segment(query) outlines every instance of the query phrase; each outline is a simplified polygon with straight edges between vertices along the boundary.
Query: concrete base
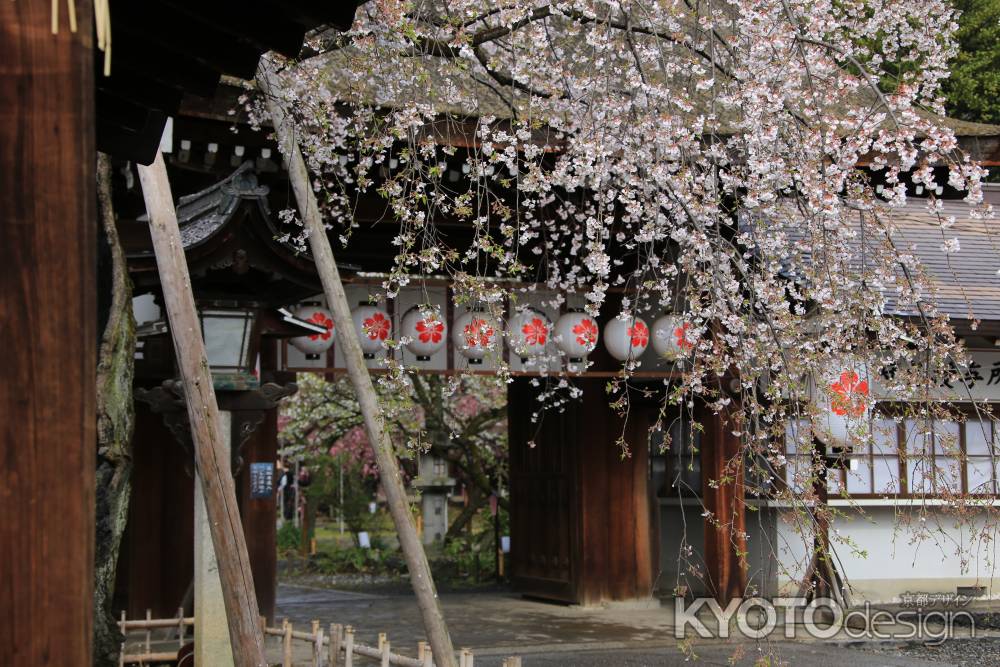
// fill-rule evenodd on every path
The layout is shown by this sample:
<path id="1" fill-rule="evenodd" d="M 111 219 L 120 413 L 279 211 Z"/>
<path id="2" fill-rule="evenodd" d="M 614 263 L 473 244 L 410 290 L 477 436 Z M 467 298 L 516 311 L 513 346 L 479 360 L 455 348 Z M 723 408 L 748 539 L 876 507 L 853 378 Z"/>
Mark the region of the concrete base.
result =
<path id="1" fill-rule="evenodd" d="M 218 565 L 211 535 L 209 523 L 199 476 L 195 483 L 194 562 L 195 667 L 231 667 L 234 663 Z M 228 461 L 231 429 L 231 413 L 220 410 L 220 428 L 225 449 L 224 457 Z"/>

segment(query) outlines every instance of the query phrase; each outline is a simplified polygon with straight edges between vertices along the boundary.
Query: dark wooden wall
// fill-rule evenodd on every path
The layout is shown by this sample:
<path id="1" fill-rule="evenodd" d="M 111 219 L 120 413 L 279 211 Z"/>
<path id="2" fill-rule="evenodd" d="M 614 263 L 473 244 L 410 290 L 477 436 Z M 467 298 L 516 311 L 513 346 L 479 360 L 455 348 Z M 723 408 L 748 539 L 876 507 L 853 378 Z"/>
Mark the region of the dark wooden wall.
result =
<path id="1" fill-rule="evenodd" d="M 0 1 L 0 268 L 0 347 L 4 354 L 0 372 L 0 441 L 2 447 L 0 551 L 0 662 L 9 665 L 87 665 L 91 663 L 94 515 L 95 428 L 96 301 L 95 296 L 96 219 L 93 79 L 92 68 L 92 6 L 85 0 L 77 3 L 78 32 L 70 33 L 62 2 L 60 33 L 51 34 L 51 3 L 38 0 Z"/>
<path id="2" fill-rule="evenodd" d="M 260 614 L 273 620 L 276 598 L 277 570 L 276 527 L 276 509 L 275 498 L 255 499 L 251 498 L 249 471 L 250 464 L 256 462 L 274 463 L 277 458 L 277 409 L 268 410 L 264 419 L 243 448 L 243 466 L 236 481 L 243 526 Z M 238 413 L 234 413 L 234 421 L 239 420 Z"/>
<path id="3" fill-rule="evenodd" d="M 579 438 L 578 422 L 579 404 L 571 404 L 564 415 L 549 415 L 536 424 L 530 422 L 530 413 L 539 406 L 529 380 L 520 377 L 511 385 L 508 394 L 510 461 L 511 577 L 516 589 L 532 595 L 566 601 L 576 601 L 580 531 L 578 500 L 577 453 L 573 445 Z"/>
<path id="4" fill-rule="evenodd" d="M 194 491 L 193 464 L 190 453 L 186 452 L 164 425 L 161 415 L 152 413 L 145 404 L 137 403 L 135 435 L 133 439 L 133 488 L 118 575 L 115 611 L 125 608 L 129 618 L 143 618 L 147 608 L 158 618 L 174 616 L 184 600 L 193 579 Z"/>
<path id="5" fill-rule="evenodd" d="M 582 522 L 582 566 L 577 598 L 583 604 L 650 598 L 655 575 L 653 553 L 658 542 L 658 534 L 651 523 L 648 477 L 648 444 L 649 408 L 638 403 L 633 405 L 625 422 L 609 407 L 604 380 L 589 380 L 581 383 L 584 391 L 580 432 L 586 435 L 577 442 L 580 485 L 580 518 Z M 617 442 L 622 437 L 628 445 L 627 457 Z"/>
<path id="6" fill-rule="evenodd" d="M 658 535 L 651 517 L 648 477 L 648 409 L 638 405 L 625 425 L 609 406 L 603 380 L 578 380 L 585 393 L 581 402 L 571 402 L 563 413 L 548 412 L 539 424 L 530 423 L 530 413 L 539 406 L 529 380 L 516 380 L 509 390 L 509 423 L 511 458 L 511 521 L 512 543 L 511 574 L 515 589 L 529 595 L 582 604 L 650 598 L 656 574 Z M 616 441 L 622 435 L 630 445 L 629 455 L 624 457 Z"/>
<path id="7" fill-rule="evenodd" d="M 114 610 L 125 609 L 131 619 L 144 617 L 146 609 L 151 609 L 155 617 L 174 616 L 182 603 L 191 601 L 189 589 L 193 580 L 194 518 L 194 480 L 188 471 L 193 470 L 191 457 L 163 424 L 162 416 L 151 412 L 144 403 L 137 405 L 136 433 L 133 444 L 133 492 L 116 589 Z M 277 410 L 269 410 L 242 450 L 243 465 L 236 481 L 239 501 L 260 613 L 273 619 L 276 593 L 276 528 L 274 499 L 250 499 L 249 464 L 253 462 L 275 462 L 277 447 Z M 236 410 L 233 414 L 234 432 L 238 430 L 250 415 Z"/>

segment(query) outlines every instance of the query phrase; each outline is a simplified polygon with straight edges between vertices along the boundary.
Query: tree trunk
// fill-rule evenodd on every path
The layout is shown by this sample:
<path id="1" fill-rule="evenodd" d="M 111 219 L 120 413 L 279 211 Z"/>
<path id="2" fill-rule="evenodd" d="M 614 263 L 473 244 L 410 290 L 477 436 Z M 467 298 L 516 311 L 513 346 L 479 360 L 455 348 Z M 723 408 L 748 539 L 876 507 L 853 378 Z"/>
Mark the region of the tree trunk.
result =
<path id="1" fill-rule="evenodd" d="M 468 487 L 470 496 L 469 502 L 466 506 L 450 526 L 445 536 L 445 540 L 457 538 L 463 529 L 468 525 L 470 525 L 472 520 L 488 498 L 489 497 L 484 495 L 475 487 Z"/>
<path id="2" fill-rule="evenodd" d="M 98 160 L 98 197 L 104 246 L 99 266 L 107 256 L 110 272 L 110 299 L 107 318 L 100 345 L 97 373 L 97 465 L 94 610 L 94 665 L 117 665 L 122 638 L 111 609 L 121 539 L 127 522 L 132 470 L 131 441 L 134 425 L 134 408 L 132 396 L 132 382 L 134 373 L 135 327 L 132 310 L 132 290 L 122 249 L 117 234 L 111 196 L 111 165 L 109 156 L 100 153 Z"/>
<path id="3" fill-rule="evenodd" d="M 369 440 L 374 450 L 382 485 L 395 526 L 436 664 L 440 667 L 456 667 L 455 654 L 440 605 L 428 562 L 414 524 L 394 448 L 386 430 L 378 399 L 357 338 L 343 286 L 301 152 L 296 142 L 292 122 L 288 119 L 280 98 L 280 83 L 268 55 L 261 58 L 256 80 L 266 99 L 280 148 L 288 165 L 289 177 L 308 236 L 312 253 L 334 321 L 337 339 L 363 416 Z"/>

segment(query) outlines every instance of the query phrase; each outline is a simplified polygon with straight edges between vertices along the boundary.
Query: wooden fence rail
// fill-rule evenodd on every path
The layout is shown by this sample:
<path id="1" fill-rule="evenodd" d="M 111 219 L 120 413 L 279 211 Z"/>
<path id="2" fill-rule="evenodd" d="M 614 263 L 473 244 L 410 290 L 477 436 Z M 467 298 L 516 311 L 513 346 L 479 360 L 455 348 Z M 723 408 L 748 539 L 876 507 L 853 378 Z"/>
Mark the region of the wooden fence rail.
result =
<path id="1" fill-rule="evenodd" d="M 426 641 L 418 642 L 416 658 L 393 652 L 386 633 L 379 633 L 377 647 L 355 642 L 355 630 L 351 625 L 331 624 L 326 633 L 318 621 L 313 620 L 309 631 L 296 630 L 286 617 L 280 627 L 268 627 L 263 616 L 260 621 L 265 640 L 269 637 L 281 638 L 281 667 L 293 667 L 294 641 L 307 642 L 311 647 L 310 667 L 354 667 L 358 658 L 365 659 L 366 664 L 376 661 L 383 667 L 434 667 L 432 652 Z M 125 642 L 121 648 L 119 665 L 142 664 L 177 661 L 180 649 L 185 645 L 187 627 L 194 625 L 194 617 L 184 617 L 182 608 L 175 618 L 153 619 L 148 609 L 145 619 L 126 620 L 124 611 L 118 624 L 124 636 L 130 631 L 144 631 L 143 652 L 127 654 Z M 177 651 L 153 651 L 152 631 L 158 629 L 173 629 L 177 631 Z M 474 667 L 474 654 L 470 649 L 464 648 L 458 652 L 459 667 Z M 521 658 L 511 657 L 503 660 L 503 667 L 521 667 Z"/>

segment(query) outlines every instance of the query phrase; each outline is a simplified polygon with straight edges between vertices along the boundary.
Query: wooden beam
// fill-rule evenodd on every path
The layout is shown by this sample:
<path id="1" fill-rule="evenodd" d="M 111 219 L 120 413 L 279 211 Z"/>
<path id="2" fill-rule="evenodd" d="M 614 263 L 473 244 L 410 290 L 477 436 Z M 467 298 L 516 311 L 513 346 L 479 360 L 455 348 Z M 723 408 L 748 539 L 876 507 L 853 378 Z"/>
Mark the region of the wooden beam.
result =
<path id="1" fill-rule="evenodd" d="M 94 145 L 92 7 L 86 0 L 75 3 L 79 29 L 71 33 L 62 4 L 60 31 L 52 35 L 52 5 L 38 0 L 0 2 L 0 182 L 0 260 L 0 347 L 6 352 L 0 371 L 0 446 L 3 460 L 0 482 L 3 515 L 0 530 L 0 663 L 15 665 L 91 665 L 92 659 L 93 578 L 97 328 L 96 309 L 96 154 Z"/>
<path id="2" fill-rule="evenodd" d="M 148 213 L 163 295 L 184 392 L 195 450 L 195 455 L 219 569 L 235 664 L 241 667 L 255 667 L 266 664 L 256 596 L 228 455 L 226 455 L 219 423 L 219 411 L 198 318 L 172 196 L 162 154 L 157 154 L 152 166 L 139 165 L 138 170 Z"/>
<path id="3" fill-rule="evenodd" d="M 455 654 L 425 552 L 416 530 L 392 441 L 383 425 L 383 416 L 353 323 L 347 298 L 302 154 L 295 140 L 295 131 L 281 103 L 280 85 L 272 62 L 267 54 L 261 60 L 257 77 L 258 85 L 267 98 L 268 108 L 279 142 L 280 148 L 288 163 L 289 177 L 309 240 L 311 251 L 324 288 L 325 295 L 334 320 L 337 342 L 344 357 L 364 420 L 367 434 L 375 455 L 382 485 L 405 559 L 426 632 L 438 667 L 456 667 Z"/>
<path id="4" fill-rule="evenodd" d="M 705 558 L 707 570 L 707 586 L 721 605 L 726 606 L 731 599 L 745 595 L 747 588 L 745 493 L 743 478 L 743 466 L 739 460 L 741 439 L 732 432 L 738 428 L 728 420 L 733 411 L 726 414 L 712 413 L 705 409 L 702 419 L 707 428 L 701 445 L 702 491 L 705 507 L 711 514 L 705 521 Z"/>

